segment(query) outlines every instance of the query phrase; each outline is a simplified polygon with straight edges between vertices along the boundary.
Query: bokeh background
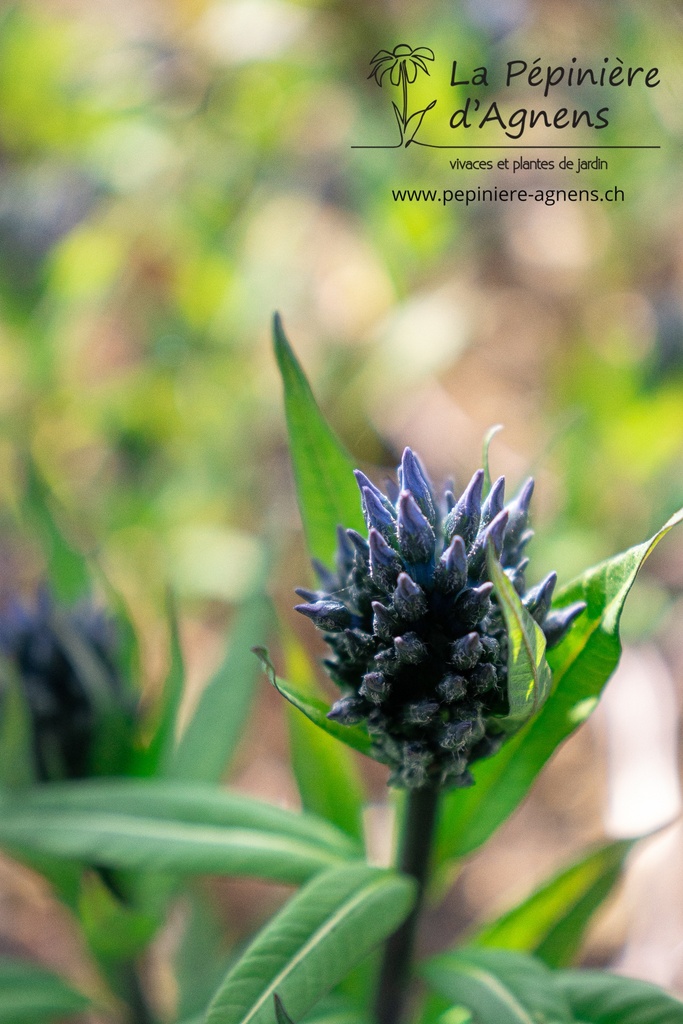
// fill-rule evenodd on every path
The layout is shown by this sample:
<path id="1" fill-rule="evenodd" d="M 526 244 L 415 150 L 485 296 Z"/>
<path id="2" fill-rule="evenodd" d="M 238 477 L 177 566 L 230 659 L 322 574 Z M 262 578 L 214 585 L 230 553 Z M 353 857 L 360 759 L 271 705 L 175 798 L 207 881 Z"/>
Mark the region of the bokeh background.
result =
<path id="1" fill-rule="evenodd" d="M 493 422 L 506 426 L 491 448 L 492 469 L 515 484 L 529 471 L 537 476 L 534 572 L 557 568 L 561 579 L 650 535 L 683 501 L 683 6 L 678 2 L 518 0 L 377 0 L 371 3 L 280 0 L 24 0 L 0 8 L 0 601 L 34 593 L 46 568 L 26 496 L 31 459 L 51 490 L 63 528 L 83 550 L 93 551 L 129 603 L 144 641 L 144 693 L 155 694 L 164 671 L 164 590 L 169 581 L 178 595 L 189 675 L 187 710 L 215 665 L 235 609 L 265 578 L 282 626 L 310 646 L 314 638 L 290 611 L 292 587 L 310 579 L 288 461 L 280 388 L 268 338 L 271 312 L 278 308 L 323 408 L 360 465 L 392 467 L 409 442 L 437 480 L 453 474 L 461 487 L 479 463 L 482 436 Z M 660 151 L 610 153 L 609 171 L 585 175 L 584 184 L 621 186 L 627 198 L 619 207 L 574 204 L 449 207 L 391 202 L 390 188 L 454 187 L 443 157 L 424 150 L 357 151 L 350 146 L 388 131 L 391 91 L 367 78 L 371 56 L 402 41 L 492 64 L 520 55 L 611 57 L 662 68 L 661 88 L 614 97 L 615 122 L 601 142 L 657 142 Z M 671 535 L 655 553 L 632 596 L 625 624 L 626 655 L 600 709 L 555 758 L 520 811 L 464 870 L 429 922 L 424 942 L 435 949 L 469 923 L 500 911 L 592 840 L 659 830 L 678 814 L 683 660 L 683 536 Z M 678 825 L 658 833 L 633 859 L 624 885 L 592 932 L 584 962 L 612 965 L 683 993 L 683 839 Z M 4 859 L 0 865 L 1 942 L 76 976 L 89 970 L 67 920 L 34 877 Z M 283 708 L 265 685 L 231 782 L 268 799 L 295 807 Z M 213 882 L 219 929 L 243 935 L 272 912 L 283 892 L 254 883 Z M 160 1007 L 173 1013 L 172 955 L 180 931 L 172 919 L 148 964 Z M 385 799 L 383 770 L 364 765 L 369 793 L 378 806 Z M 377 856 L 386 851 L 386 814 L 375 812 Z M 444 104 L 451 102 L 443 73 L 429 84 Z"/>

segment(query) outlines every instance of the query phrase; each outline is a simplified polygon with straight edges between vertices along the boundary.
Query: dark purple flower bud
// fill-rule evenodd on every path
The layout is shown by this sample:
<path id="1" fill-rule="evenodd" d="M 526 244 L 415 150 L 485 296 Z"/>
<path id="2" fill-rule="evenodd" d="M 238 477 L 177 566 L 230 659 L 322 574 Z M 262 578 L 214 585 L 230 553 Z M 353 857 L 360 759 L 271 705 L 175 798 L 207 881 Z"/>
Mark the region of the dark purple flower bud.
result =
<path id="1" fill-rule="evenodd" d="M 427 563 L 434 557 L 435 535 L 430 524 L 423 514 L 410 492 L 405 490 L 399 495 L 398 512 L 398 535 L 401 552 L 408 563 Z"/>
<path id="2" fill-rule="evenodd" d="M 551 572 L 543 581 L 529 591 L 524 597 L 522 602 L 538 624 L 542 623 L 550 608 L 552 597 L 557 580 L 557 573 Z"/>
<path id="3" fill-rule="evenodd" d="M 393 506 L 397 504 L 400 491 L 400 487 L 390 478 L 385 479 L 385 486 L 387 495 Z"/>
<path id="4" fill-rule="evenodd" d="M 471 543 L 476 535 L 479 525 L 481 513 L 481 500 L 484 477 L 484 473 L 481 469 L 476 471 L 467 487 L 453 509 L 449 513 L 444 524 L 444 534 L 448 544 L 456 533 L 462 537 L 466 544 Z"/>
<path id="5" fill-rule="evenodd" d="M 436 687 L 437 693 L 442 700 L 446 703 L 453 703 L 460 700 L 465 697 L 467 683 L 466 679 L 462 676 L 454 674 L 447 674 Z"/>
<path id="6" fill-rule="evenodd" d="M 316 602 L 322 598 L 324 592 L 318 591 L 314 591 L 301 587 L 297 587 L 294 592 L 307 602 Z"/>
<path id="7" fill-rule="evenodd" d="M 551 648 L 557 645 L 565 636 L 576 619 L 587 607 L 584 602 L 577 602 L 563 608 L 549 613 L 542 624 L 542 628 L 545 635 L 547 648 Z"/>
<path id="8" fill-rule="evenodd" d="M 397 621 L 391 614 L 386 607 L 377 601 L 372 601 L 373 617 L 373 629 L 374 633 L 383 639 L 387 640 L 391 639 L 400 632 Z"/>
<path id="9" fill-rule="evenodd" d="M 354 475 L 360 490 L 363 504 L 363 508 L 365 508 L 365 501 L 364 490 L 367 489 L 371 491 L 377 499 L 388 512 L 393 515 L 394 511 L 393 505 L 389 498 L 378 488 L 377 488 L 361 470 L 355 469 Z"/>
<path id="10" fill-rule="evenodd" d="M 529 563 L 529 559 L 525 557 L 520 561 L 518 565 L 513 568 L 505 569 L 506 574 L 510 580 L 517 593 L 521 596 L 524 594 L 526 588 L 525 571 Z"/>
<path id="11" fill-rule="evenodd" d="M 420 509 L 432 526 L 436 525 L 436 512 L 430 486 L 422 469 L 416 457 L 410 448 L 406 447 L 403 454 L 401 465 L 401 484 L 402 488 L 411 492 Z"/>
<path id="12" fill-rule="evenodd" d="M 433 759 L 432 756 L 422 743 L 415 742 L 408 742 L 403 745 L 402 756 L 403 765 L 399 773 L 400 784 L 406 788 L 414 789 L 423 787 L 427 780 L 427 770 Z"/>
<path id="13" fill-rule="evenodd" d="M 470 786 L 474 783 L 474 778 L 467 769 L 467 757 L 463 754 L 456 753 L 446 762 L 443 768 L 440 781 L 442 786 L 462 788 Z"/>
<path id="14" fill-rule="evenodd" d="M 529 514 L 530 503 L 534 488 L 534 478 L 528 478 L 523 485 L 519 493 L 508 505 L 509 517 L 506 538 L 506 547 L 514 547 L 518 542 L 527 526 Z"/>
<path id="15" fill-rule="evenodd" d="M 510 565 L 518 564 L 522 559 L 524 550 L 533 537 L 535 532 L 531 529 L 525 529 L 522 533 L 518 542 L 513 548 L 506 545 L 505 556 L 506 563 Z"/>
<path id="16" fill-rule="evenodd" d="M 462 622 L 469 626 L 473 626 L 480 622 L 491 610 L 490 596 L 493 589 L 493 583 L 487 582 L 478 587 L 465 589 L 457 599 L 455 605 L 455 613 Z"/>
<path id="17" fill-rule="evenodd" d="M 435 702 L 426 700 L 407 705 L 404 712 L 404 718 L 407 723 L 412 724 L 427 724 L 434 721 L 439 711 L 439 704 Z"/>
<path id="18" fill-rule="evenodd" d="M 358 723 L 364 718 L 365 712 L 365 704 L 363 700 L 353 695 L 347 695 L 336 701 L 331 708 L 326 717 L 343 725 L 353 725 Z"/>
<path id="19" fill-rule="evenodd" d="M 347 572 L 352 568 L 354 561 L 355 550 L 343 526 L 337 526 L 337 541 L 336 564 L 338 572 L 343 573 Z"/>
<path id="20" fill-rule="evenodd" d="M 370 559 L 370 571 L 373 578 L 379 585 L 388 588 L 395 586 L 398 576 L 402 569 L 402 562 L 395 550 L 389 545 L 378 531 L 372 528 L 369 535 Z"/>
<path id="21" fill-rule="evenodd" d="M 333 589 L 336 585 L 337 578 L 335 574 L 328 569 L 320 560 L 313 558 L 311 561 L 312 566 L 322 586 L 323 590 L 328 592 Z"/>
<path id="22" fill-rule="evenodd" d="M 471 577 L 480 578 L 485 574 L 487 565 L 487 547 L 490 539 L 493 546 L 496 557 L 500 557 L 502 550 L 507 521 L 508 513 L 504 508 L 485 529 L 482 527 L 468 555 L 468 570 Z"/>
<path id="23" fill-rule="evenodd" d="M 409 632 L 394 638 L 394 645 L 400 664 L 418 664 L 426 658 L 427 654 L 427 647 L 414 632 Z"/>
<path id="24" fill-rule="evenodd" d="M 447 549 L 442 555 L 436 568 L 434 579 L 436 588 L 445 594 L 457 594 L 467 582 L 468 565 L 464 541 L 461 536 L 456 534 Z"/>
<path id="25" fill-rule="evenodd" d="M 487 527 L 503 509 L 504 503 L 505 477 L 500 477 L 492 485 L 488 495 L 482 505 L 479 530 L 481 531 Z"/>
<path id="26" fill-rule="evenodd" d="M 473 668 L 478 662 L 483 652 L 479 634 L 475 632 L 471 632 L 453 643 L 450 648 L 451 658 L 451 663 L 460 671 Z"/>
<path id="27" fill-rule="evenodd" d="M 351 614 L 343 604 L 333 601 L 321 600 L 314 602 L 295 606 L 295 610 L 308 617 L 322 630 L 333 632 L 341 632 L 351 624 Z"/>
<path id="28" fill-rule="evenodd" d="M 343 642 L 350 657 L 354 659 L 371 657 L 375 649 L 376 642 L 373 636 L 358 629 L 345 629 L 343 635 Z"/>
<path id="29" fill-rule="evenodd" d="M 386 540 L 390 541 L 396 538 L 396 525 L 393 517 L 384 507 L 374 493 L 365 487 L 363 491 L 364 503 L 364 514 L 367 525 L 369 529 L 374 527 Z"/>
<path id="30" fill-rule="evenodd" d="M 474 723 L 470 720 L 449 723 L 443 727 L 439 741 L 440 745 L 446 749 L 451 750 L 462 750 L 469 742 L 473 734 Z"/>
<path id="31" fill-rule="evenodd" d="M 399 574 L 396 588 L 393 594 L 393 606 L 401 617 L 410 621 L 418 619 L 427 612 L 428 604 L 427 599 L 421 587 L 413 581 L 407 573 L 403 572 Z"/>
<path id="32" fill-rule="evenodd" d="M 354 548 L 356 561 L 360 562 L 361 566 L 366 566 L 369 562 L 369 545 L 367 540 L 354 529 L 347 529 L 345 532 L 348 540 Z"/>
<path id="33" fill-rule="evenodd" d="M 385 676 L 382 672 L 371 672 L 364 675 L 362 685 L 360 686 L 359 693 L 366 698 L 376 704 L 380 704 L 389 694 L 391 686 Z"/>
<path id="34" fill-rule="evenodd" d="M 452 489 L 446 489 L 444 497 L 445 501 L 446 511 L 448 514 L 455 507 L 456 503 L 456 499 Z"/>
<path id="35" fill-rule="evenodd" d="M 495 666 L 489 663 L 482 662 L 472 670 L 470 677 L 470 681 L 476 694 L 482 694 L 487 692 L 495 686 L 497 681 L 497 672 Z"/>
<path id="36" fill-rule="evenodd" d="M 510 515 L 508 531 L 508 544 L 514 546 L 522 535 L 528 521 L 528 512 L 533 492 L 533 477 L 529 476 L 522 484 L 519 492 L 508 505 Z"/>
<path id="37" fill-rule="evenodd" d="M 381 650 L 375 655 L 374 660 L 378 670 L 390 674 L 396 672 L 400 665 L 399 657 L 396 651 L 392 646 Z"/>
<path id="38" fill-rule="evenodd" d="M 482 660 L 489 662 L 493 662 L 496 661 L 500 653 L 500 645 L 494 637 L 484 636 L 480 638 L 483 650 Z"/>

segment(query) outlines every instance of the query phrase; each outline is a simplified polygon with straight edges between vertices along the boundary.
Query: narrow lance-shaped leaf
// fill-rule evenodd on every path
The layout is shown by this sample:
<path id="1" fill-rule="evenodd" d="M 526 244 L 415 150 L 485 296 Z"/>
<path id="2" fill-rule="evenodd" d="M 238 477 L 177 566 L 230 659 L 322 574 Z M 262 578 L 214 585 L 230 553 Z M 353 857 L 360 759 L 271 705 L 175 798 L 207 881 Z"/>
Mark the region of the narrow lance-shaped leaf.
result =
<path id="1" fill-rule="evenodd" d="M 176 739 L 177 721 L 184 688 L 184 663 L 181 645 L 177 610 L 173 594 L 167 593 L 168 650 L 168 668 L 161 698 L 158 707 L 158 718 L 150 741 L 134 760 L 132 767 L 131 774 L 145 777 L 168 772 L 173 756 Z"/>
<path id="2" fill-rule="evenodd" d="M 624 862 L 633 845 L 633 841 L 619 841 L 602 846 L 544 883 L 524 901 L 481 929 L 470 941 L 474 945 L 515 950 L 532 953 L 551 967 L 563 967 L 571 964 L 579 950 L 586 928 L 594 913 L 611 892 L 620 877 Z"/>
<path id="3" fill-rule="evenodd" d="M 86 559 L 65 535 L 54 512 L 56 501 L 31 456 L 27 455 L 24 462 L 26 483 L 23 499 L 23 505 L 28 521 L 35 523 L 47 564 L 50 584 L 55 594 L 59 599 L 72 603 L 86 596 L 90 588 L 90 575 Z"/>
<path id="4" fill-rule="evenodd" d="M 264 641 L 272 615 L 270 606 L 264 595 L 257 594 L 246 601 L 238 613 L 223 661 L 201 695 L 195 711 L 168 762 L 164 773 L 167 777 L 189 781 L 218 782 L 222 776 L 241 737 L 252 700 L 256 680 L 259 674 L 258 663 L 251 652 L 252 647 Z"/>
<path id="5" fill-rule="evenodd" d="M 489 450 L 493 439 L 503 428 L 502 424 L 498 424 L 490 427 L 483 439 L 482 460 L 482 465 L 484 472 L 484 478 L 482 492 L 485 497 L 491 489 L 491 477 L 489 463 Z"/>
<path id="6" fill-rule="evenodd" d="M 336 546 L 336 529 L 338 525 L 363 530 L 364 524 L 351 460 L 333 433 L 318 407 L 307 380 L 286 338 L 279 315 L 275 314 L 273 326 L 275 351 L 283 382 L 288 433 L 297 494 L 308 547 L 311 555 L 328 565 L 333 562 Z"/>
<path id="7" fill-rule="evenodd" d="M 87 997 L 73 989 L 59 977 L 35 964 L 18 960 L 0 959 L 0 1024 L 36 1024 L 84 1011 L 91 1003 Z"/>
<path id="8" fill-rule="evenodd" d="M 341 745 L 328 733 L 309 720 L 299 709 L 290 705 L 288 709 L 291 762 L 304 809 L 326 819 L 361 842 L 363 838 L 363 789 L 353 756 L 345 746 Z M 287 655 L 288 675 L 293 676 L 309 698 L 317 694 L 317 684 L 307 657 L 302 648 L 292 643 Z"/>
<path id="9" fill-rule="evenodd" d="M 44 786 L 22 794 L 21 799 L 5 798 L 0 808 L 0 844 L 11 852 L 44 853 L 108 867 L 177 874 L 216 873 L 262 877 L 298 884 L 331 865 L 356 858 L 361 850 L 350 838 L 323 821 L 308 815 L 298 815 L 209 786 L 164 783 L 156 780 L 104 780 Z"/>
<path id="10" fill-rule="evenodd" d="M 410 911 L 415 888 L 410 880 L 395 873 L 358 864 L 325 872 L 302 889 L 264 929 L 229 973 L 216 994 L 207 1014 L 207 1024 L 274 1024 L 273 996 L 277 993 L 293 1020 L 299 1020 L 379 942 L 394 930 Z"/>
<path id="11" fill-rule="evenodd" d="M 548 660 L 553 676 L 553 690 L 539 714 L 506 743 L 496 756 L 474 766 L 475 785 L 468 790 L 447 794 L 443 802 L 438 841 L 438 858 L 441 863 L 451 858 L 463 856 L 480 846 L 510 814 L 525 796 L 534 780 L 555 749 L 587 717 L 616 666 L 620 655 L 619 623 L 625 600 L 645 559 L 664 536 L 683 519 L 683 510 L 671 518 L 651 539 L 590 569 L 560 592 L 554 608 L 564 608 L 579 600 L 586 601 L 587 608 L 561 643 L 549 653 Z"/>
<path id="12" fill-rule="evenodd" d="M 543 632 L 521 603 L 519 596 L 503 570 L 489 541 L 487 554 L 489 572 L 504 619 L 508 637 L 507 693 L 509 705 L 509 713 L 500 723 L 507 732 L 515 732 L 533 715 L 541 708 L 550 690 L 552 679 L 550 669 L 545 657 L 546 642 Z"/>
<path id="13" fill-rule="evenodd" d="M 272 685 L 296 708 L 312 722 L 331 736 L 364 754 L 370 755 L 372 741 L 364 726 L 344 726 L 326 717 L 330 708 L 323 701 L 300 692 L 288 682 L 276 676 L 275 671 L 267 651 L 263 648 L 256 648 L 254 652 L 260 660 Z"/>
<path id="14" fill-rule="evenodd" d="M 683 1020 L 683 1003 L 650 983 L 593 970 L 559 971 L 554 976 L 556 986 L 568 1002 L 576 1020 L 590 1024 L 681 1024 Z"/>
<path id="15" fill-rule="evenodd" d="M 547 1021 L 553 1024 L 569 1024 L 573 1021 L 568 1004 L 561 991 L 553 985 L 552 972 L 537 960 L 519 953 L 501 950 L 465 948 L 456 952 L 444 954 L 427 962 L 421 972 L 430 986 L 440 995 L 456 1004 L 470 1010 L 478 1024 L 536 1024 L 540 1021 Z"/>

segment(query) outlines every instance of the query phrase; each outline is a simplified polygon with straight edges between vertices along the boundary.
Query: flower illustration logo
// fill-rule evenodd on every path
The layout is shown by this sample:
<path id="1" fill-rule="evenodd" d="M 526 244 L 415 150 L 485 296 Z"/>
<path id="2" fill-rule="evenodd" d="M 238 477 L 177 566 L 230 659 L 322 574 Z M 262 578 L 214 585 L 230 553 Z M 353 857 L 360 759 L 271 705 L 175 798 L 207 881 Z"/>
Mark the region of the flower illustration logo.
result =
<path id="1" fill-rule="evenodd" d="M 406 44 L 399 44 L 392 51 L 380 50 L 371 60 L 371 71 L 367 78 L 373 78 L 381 88 L 384 80 L 388 74 L 391 85 L 401 88 L 402 103 L 401 107 L 392 101 L 400 132 L 399 146 L 408 146 L 414 141 L 425 114 L 435 106 L 436 100 L 432 101 L 426 108 L 415 111 L 409 115 L 408 96 L 408 86 L 415 82 L 420 70 L 429 75 L 427 61 L 434 61 L 435 57 L 433 50 L 427 47 L 412 48 Z"/>

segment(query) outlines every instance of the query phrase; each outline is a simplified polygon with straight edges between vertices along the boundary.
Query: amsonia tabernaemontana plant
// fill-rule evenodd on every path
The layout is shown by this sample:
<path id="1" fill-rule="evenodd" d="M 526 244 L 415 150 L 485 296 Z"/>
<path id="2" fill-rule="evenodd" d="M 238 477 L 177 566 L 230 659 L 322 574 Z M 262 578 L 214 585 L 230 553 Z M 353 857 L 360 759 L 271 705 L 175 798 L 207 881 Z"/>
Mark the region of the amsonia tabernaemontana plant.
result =
<path id="1" fill-rule="evenodd" d="M 136 700 L 136 635 L 119 597 L 105 586 L 115 612 L 117 641 L 92 601 L 92 580 L 102 576 L 63 536 L 48 487 L 29 472 L 24 511 L 44 530 L 48 598 L 0 623 L 0 849 L 42 874 L 79 927 L 98 982 L 84 992 L 23 959 L 0 957 L 0 1024 L 31 1024 L 96 1011 L 102 1019 L 131 1024 L 514 1024 L 683 1024 L 683 1003 L 650 984 L 575 966 L 590 919 L 616 884 L 635 838 L 595 846 L 494 921 L 480 922 L 458 945 L 421 961 L 415 954 L 415 935 L 425 903 L 464 858 L 483 844 L 517 807 L 554 751 L 590 713 L 618 662 L 620 614 L 641 564 L 683 513 L 676 513 L 653 537 L 557 588 L 554 572 L 537 584 L 527 582 L 532 480 L 506 499 L 503 479 L 489 480 L 487 438 L 482 466 L 463 489 L 437 493 L 416 453 L 406 447 L 394 483 L 381 485 L 355 467 L 327 424 L 276 317 L 275 351 L 282 376 L 292 464 L 305 533 L 318 579 L 298 607 L 321 631 L 330 649 L 324 664 L 338 692 L 328 701 L 303 651 L 291 636 L 283 639 L 288 679 L 277 677 L 264 646 L 273 616 L 263 591 L 247 598 L 236 616 L 225 658 L 203 692 L 187 725 L 179 724 L 185 672 L 173 601 L 169 601 L 169 669 L 161 700 L 150 710 Z M 287 701 L 293 770 L 304 811 L 295 814 L 220 785 L 244 729 L 259 669 L 252 648 Z M 191 875 L 254 876 L 297 889 L 257 935 L 241 934 L 228 950 L 205 891 L 193 886 Z M 366 860 L 362 783 L 351 749 L 384 763 L 398 809 L 395 867 L 375 867 Z M 144 970 L 144 954 L 180 894 L 183 931 L 175 957 L 176 1011 L 162 1013 Z"/>

